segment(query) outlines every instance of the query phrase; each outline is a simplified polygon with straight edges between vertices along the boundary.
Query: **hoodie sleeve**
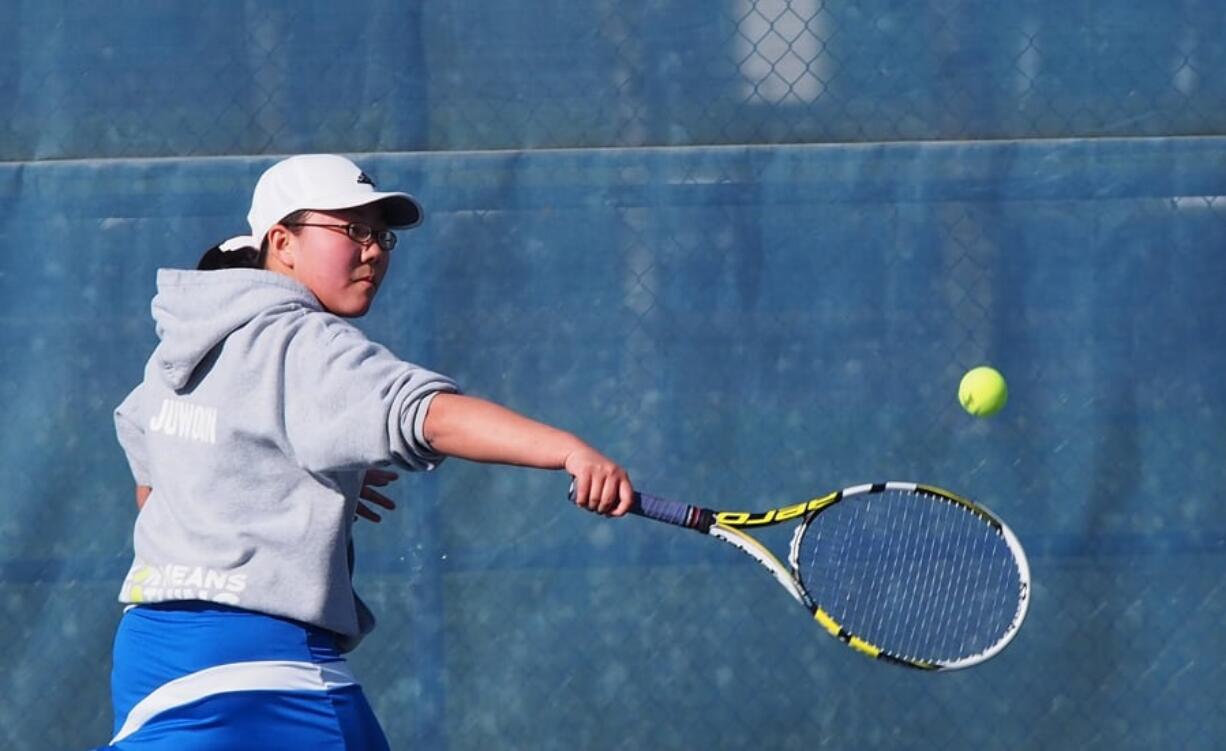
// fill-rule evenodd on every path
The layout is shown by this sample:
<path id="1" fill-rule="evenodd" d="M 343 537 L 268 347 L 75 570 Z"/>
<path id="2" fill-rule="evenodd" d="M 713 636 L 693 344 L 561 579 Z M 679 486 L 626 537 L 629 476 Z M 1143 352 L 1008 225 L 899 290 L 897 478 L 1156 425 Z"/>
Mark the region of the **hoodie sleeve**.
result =
<path id="1" fill-rule="evenodd" d="M 287 440 L 300 466 L 318 472 L 357 469 L 390 462 L 408 470 L 432 470 L 443 458 L 424 440 L 423 425 L 430 402 L 438 392 L 459 392 L 453 380 L 402 360 L 346 322 L 326 314 L 307 315 L 286 345 L 284 415 Z"/>
<path id="2" fill-rule="evenodd" d="M 150 475 L 148 467 L 148 459 L 143 422 L 138 415 L 143 386 L 137 386 L 115 410 L 114 416 L 117 438 L 126 456 L 130 469 L 135 481 L 138 485 L 150 485 Z"/>

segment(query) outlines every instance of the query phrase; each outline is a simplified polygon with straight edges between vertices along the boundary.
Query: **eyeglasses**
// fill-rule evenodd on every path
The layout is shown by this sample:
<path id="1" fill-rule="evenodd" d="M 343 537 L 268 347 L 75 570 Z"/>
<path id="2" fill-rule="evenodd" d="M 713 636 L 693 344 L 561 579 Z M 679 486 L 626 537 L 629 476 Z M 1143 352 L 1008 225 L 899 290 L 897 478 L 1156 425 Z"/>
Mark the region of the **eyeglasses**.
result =
<path id="1" fill-rule="evenodd" d="M 365 247 L 374 241 L 385 251 L 390 251 L 396 246 L 398 239 L 397 235 L 392 231 L 387 229 L 376 230 L 369 225 L 362 223 L 334 224 L 306 223 L 296 222 L 287 224 L 283 226 L 302 226 L 326 228 L 345 233 L 349 239 Z"/>

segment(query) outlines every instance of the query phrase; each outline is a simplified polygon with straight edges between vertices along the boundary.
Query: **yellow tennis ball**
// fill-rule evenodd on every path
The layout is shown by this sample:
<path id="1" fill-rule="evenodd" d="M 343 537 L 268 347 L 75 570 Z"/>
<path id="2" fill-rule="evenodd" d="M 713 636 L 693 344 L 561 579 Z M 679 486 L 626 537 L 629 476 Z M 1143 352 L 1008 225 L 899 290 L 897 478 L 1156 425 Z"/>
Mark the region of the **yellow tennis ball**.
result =
<path id="1" fill-rule="evenodd" d="M 960 403 L 967 412 L 978 417 L 988 417 L 1000 411 L 1004 406 L 1008 397 L 1007 385 L 1002 375 L 992 367 L 980 366 L 968 371 L 961 380 L 958 394 Z"/>

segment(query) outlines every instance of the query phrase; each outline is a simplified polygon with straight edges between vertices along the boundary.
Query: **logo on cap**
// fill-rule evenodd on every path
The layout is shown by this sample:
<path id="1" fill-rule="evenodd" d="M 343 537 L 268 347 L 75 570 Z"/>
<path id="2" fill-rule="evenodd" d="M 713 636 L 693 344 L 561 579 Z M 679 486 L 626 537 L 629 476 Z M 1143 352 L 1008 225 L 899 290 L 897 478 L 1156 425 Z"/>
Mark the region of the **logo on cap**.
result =
<path id="1" fill-rule="evenodd" d="M 357 182 L 361 184 L 369 184 L 372 188 L 376 186 L 375 185 L 371 178 L 364 172 L 361 172 L 357 178 Z"/>

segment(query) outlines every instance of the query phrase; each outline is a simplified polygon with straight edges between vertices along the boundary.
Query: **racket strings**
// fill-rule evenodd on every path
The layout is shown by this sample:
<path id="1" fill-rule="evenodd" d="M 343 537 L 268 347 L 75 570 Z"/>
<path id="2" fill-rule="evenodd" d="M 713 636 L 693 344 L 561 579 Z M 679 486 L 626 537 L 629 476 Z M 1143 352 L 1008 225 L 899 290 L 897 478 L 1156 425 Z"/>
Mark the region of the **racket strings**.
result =
<path id="1" fill-rule="evenodd" d="M 1008 632 L 1016 611 L 1020 576 L 1011 551 L 1001 535 L 982 518 L 963 507 L 915 491 L 889 490 L 843 500 L 814 517 L 799 543 L 798 574 L 813 600 L 848 631 L 890 653 L 916 659 L 942 661 L 975 655 L 991 647 Z"/>

